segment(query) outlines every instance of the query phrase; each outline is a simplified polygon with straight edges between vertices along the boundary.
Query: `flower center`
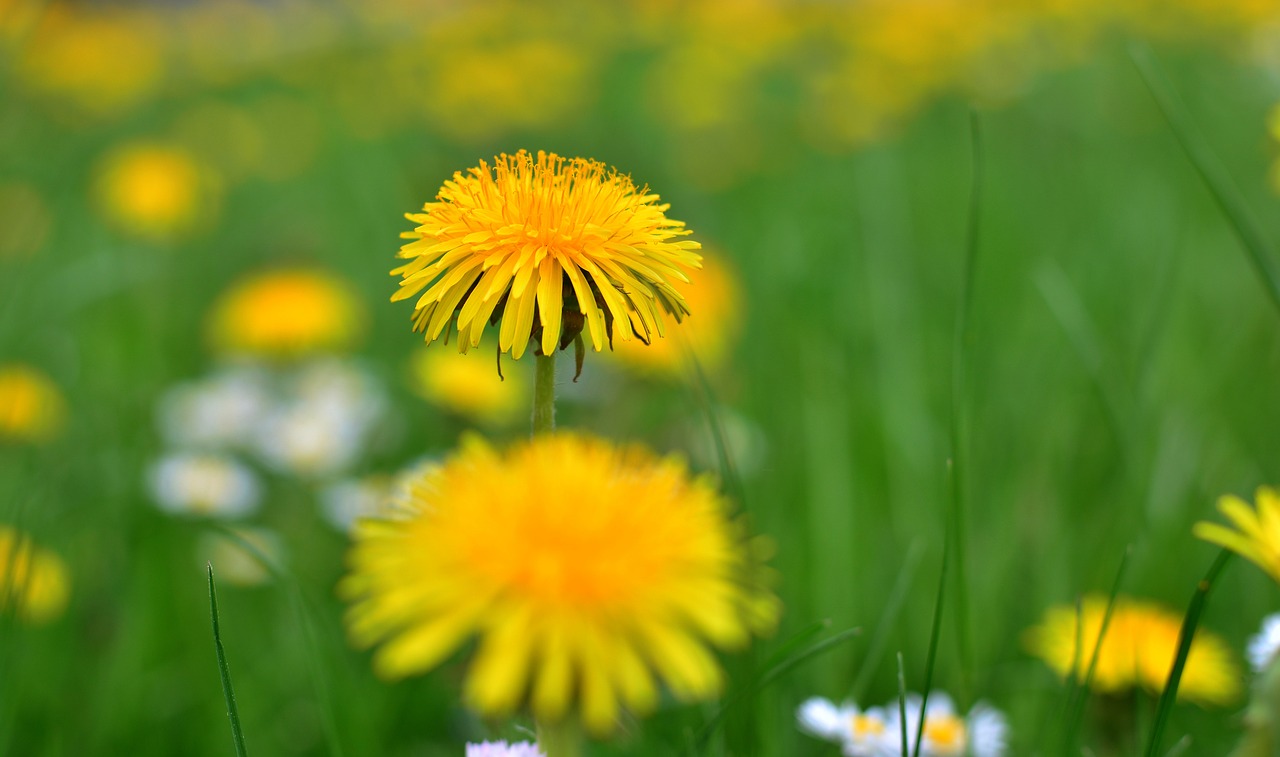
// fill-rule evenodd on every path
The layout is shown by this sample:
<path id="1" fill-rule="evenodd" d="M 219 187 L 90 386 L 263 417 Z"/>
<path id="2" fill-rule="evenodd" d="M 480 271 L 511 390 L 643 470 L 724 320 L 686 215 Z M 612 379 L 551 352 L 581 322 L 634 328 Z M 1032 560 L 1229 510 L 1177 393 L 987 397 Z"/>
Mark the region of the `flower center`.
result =
<path id="1" fill-rule="evenodd" d="M 880 735 L 886 730 L 885 723 L 879 718 L 862 714 L 858 714 L 853 717 L 852 727 L 855 740 L 859 740 Z"/>
<path id="2" fill-rule="evenodd" d="M 964 724 L 958 717 L 947 715 L 933 717 L 925 721 L 924 738 L 930 741 L 937 753 L 945 755 L 957 755 L 962 754 L 966 740 L 966 729 Z"/>

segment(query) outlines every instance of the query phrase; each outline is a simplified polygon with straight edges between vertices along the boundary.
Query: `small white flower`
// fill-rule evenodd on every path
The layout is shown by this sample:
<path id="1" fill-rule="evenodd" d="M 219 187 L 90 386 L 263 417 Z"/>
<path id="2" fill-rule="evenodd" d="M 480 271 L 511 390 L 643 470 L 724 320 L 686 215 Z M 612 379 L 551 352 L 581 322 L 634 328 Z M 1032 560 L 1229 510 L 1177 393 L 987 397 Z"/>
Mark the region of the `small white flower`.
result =
<path id="1" fill-rule="evenodd" d="M 269 380 L 262 371 L 252 367 L 238 367 L 225 370 L 202 380 L 182 383 L 169 390 L 161 399 L 158 410 L 158 424 L 163 438 L 173 446 L 224 449 L 247 445 L 252 438 L 255 427 L 270 404 Z"/>
<path id="2" fill-rule="evenodd" d="M 1280 613 L 1275 613 L 1264 618 L 1260 632 L 1249 639 L 1247 650 L 1247 656 L 1251 666 L 1255 673 L 1261 673 L 1272 662 L 1280 648 Z"/>
<path id="3" fill-rule="evenodd" d="M 1004 715 L 984 703 L 977 704 L 964 719 L 958 715 L 950 697 L 941 692 L 932 692 L 923 712 L 924 723 L 920 754 L 929 757 L 959 757 L 964 754 L 979 757 L 1001 757 L 1005 754 L 1008 728 Z M 916 736 L 922 717 L 921 697 L 913 694 L 908 696 L 905 704 L 909 751 L 914 751 Z M 887 740 L 887 755 L 901 755 L 901 719 L 896 706 L 890 706 L 890 720 L 888 729 L 894 738 Z"/>
<path id="4" fill-rule="evenodd" d="M 153 496 L 161 509 L 171 513 L 229 518 L 245 516 L 255 511 L 259 503 L 260 489 L 256 478 L 250 469 L 232 458 L 220 455 L 203 453 L 175 453 L 166 456 L 153 465 L 149 472 L 149 483 Z"/>
<path id="5" fill-rule="evenodd" d="M 506 741 L 466 744 L 466 757 L 544 757 L 544 753 L 534 744 L 527 742 L 518 742 L 509 745 Z"/>
<path id="6" fill-rule="evenodd" d="M 814 736 L 841 744 L 843 754 L 847 757 L 874 757 L 883 753 L 885 740 L 888 735 L 888 721 L 881 708 L 871 708 L 863 712 L 856 704 L 848 702 L 838 706 L 828 700 L 820 698 L 812 698 L 802 703 L 797 712 L 797 722 L 801 730 Z"/>

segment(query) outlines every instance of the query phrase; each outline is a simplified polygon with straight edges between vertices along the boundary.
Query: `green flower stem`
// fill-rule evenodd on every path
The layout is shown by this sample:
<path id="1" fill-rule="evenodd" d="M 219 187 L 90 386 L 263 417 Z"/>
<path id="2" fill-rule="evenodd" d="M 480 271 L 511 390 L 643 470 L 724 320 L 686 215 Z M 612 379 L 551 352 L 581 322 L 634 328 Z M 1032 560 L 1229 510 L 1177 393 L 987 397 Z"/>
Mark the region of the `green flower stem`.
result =
<path id="1" fill-rule="evenodd" d="M 554 352 L 549 355 L 536 355 L 534 397 L 532 419 L 532 434 L 548 433 L 555 429 L 555 372 L 556 356 Z"/>
<path id="2" fill-rule="evenodd" d="M 577 724 L 570 719 L 566 718 L 555 723 L 537 722 L 537 743 L 540 750 L 548 757 L 579 757 L 582 753 L 582 734 Z"/>

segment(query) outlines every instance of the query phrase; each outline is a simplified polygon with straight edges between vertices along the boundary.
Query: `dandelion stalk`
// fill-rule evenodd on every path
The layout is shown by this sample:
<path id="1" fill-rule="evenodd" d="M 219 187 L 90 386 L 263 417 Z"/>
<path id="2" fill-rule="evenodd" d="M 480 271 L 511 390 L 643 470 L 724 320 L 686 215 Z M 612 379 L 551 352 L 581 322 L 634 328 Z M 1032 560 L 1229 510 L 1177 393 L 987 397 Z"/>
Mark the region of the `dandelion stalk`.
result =
<path id="1" fill-rule="evenodd" d="M 237 757 L 247 757 L 244 737 L 235 701 L 229 669 L 224 648 L 221 641 L 219 619 L 212 565 L 208 564 L 207 570 L 213 634 L 221 681 L 232 731 Z"/>
<path id="2" fill-rule="evenodd" d="M 556 353 L 552 352 L 547 355 L 537 355 L 535 363 L 535 380 L 532 419 L 532 429 L 534 434 L 550 432 L 554 429 L 555 403 L 555 379 Z"/>

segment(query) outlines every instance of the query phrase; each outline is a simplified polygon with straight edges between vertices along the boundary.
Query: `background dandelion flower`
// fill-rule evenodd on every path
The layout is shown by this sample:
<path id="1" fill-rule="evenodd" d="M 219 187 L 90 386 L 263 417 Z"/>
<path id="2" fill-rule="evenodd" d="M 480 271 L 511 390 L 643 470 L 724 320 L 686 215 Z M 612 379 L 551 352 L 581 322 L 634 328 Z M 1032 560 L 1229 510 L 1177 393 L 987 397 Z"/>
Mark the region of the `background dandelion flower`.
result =
<path id="1" fill-rule="evenodd" d="M 69 579 L 66 565 L 59 556 L 52 552 L 34 545 L 29 537 L 8 526 L 0 525 L 0 613 L 12 613 L 26 622 L 43 623 L 53 619 L 62 613 L 66 606 L 69 592 Z"/>
<path id="2" fill-rule="evenodd" d="M 1139 686 L 1156 693 L 1162 692 L 1175 657 L 1183 618 L 1152 603 L 1122 597 L 1118 598 L 1099 653 L 1093 685 L 1100 692 L 1118 692 Z M 1051 608 L 1040 625 L 1029 630 L 1027 641 L 1029 649 L 1063 677 L 1074 674 L 1082 680 L 1094 655 L 1107 604 L 1105 597 L 1095 595 L 1084 598 L 1078 611 L 1073 604 Z M 1227 705 L 1238 697 L 1241 675 L 1229 647 L 1216 634 L 1200 629 L 1193 641 L 1178 691 L 1178 697 L 1202 704 Z M 1077 654 L 1076 645 L 1081 638 L 1083 642 Z"/>
<path id="3" fill-rule="evenodd" d="M 1270 487 L 1260 487 L 1256 493 L 1256 509 L 1250 508 L 1248 504 L 1238 497 L 1231 495 L 1220 497 L 1217 507 L 1234 525 L 1234 529 L 1219 524 L 1208 522 L 1196 523 L 1192 533 L 1199 538 L 1226 548 L 1255 563 L 1280 584 L 1280 493 Z"/>
<path id="4" fill-rule="evenodd" d="M 401 235 L 410 240 L 398 254 L 409 261 L 391 272 L 402 277 L 395 301 L 420 295 L 413 316 L 414 331 L 425 332 L 427 342 L 437 340 L 456 321 L 461 352 L 478 345 L 486 325 L 500 321 L 499 348 L 519 359 L 532 339 L 543 355 L 565 347 L 586 328 L 593 348 L 599 352 L 616 336 L 625 342 L 637 337 L 645 341 L 665 334 L 664 316 L 681 320 L 690 310 L 670 280 L 688 281 L 685 270 L 700 267 L 699 242 L 677 239 L 689 233 L 682 222 L 667 218 L 658 197 L 598 161 L 523 150 L 453 176 L 419 214 L 406 214 L 418 227 Z"/>
<path id="5" fill-rule="evenodd" d="M 477 421 L 497 424 L 527 412 L 528 382 L 522 373 L 508 370 L 504 379 L 495 374 L 493 359 L 485 359 L 478 355 L 468 355 L 423 348 L 413 356 L 410 368 L 415 392 L 432 403 Z"/>
<path id="6" fill-rule="evenodd" d="M 715 696 L 723 677 L 709 647 L 735 648 L 746 644 L 751 633 L 770 629 L 776 618 L 777 600 L 752 578 L 750 559 L 723 501 L 706 479 L 691 479 L 680 461 L 572 434 L 542 436 L 501 453 L 472 437 L 453 458 L 418 479 L 396 517 L 359 522 L 341 593 L 354 602 L 347 616 L 351 638 L 362 647 L 382 642 L 373 662 L 381 676 L 397 678 L 432 669 L 473 634 L 481 638 L 465 689 L 470 705 L 485 714 L 506 714 L 527 702 L 539 720 L 557 722 L 578 706 L 584 724 L 596 734 L 611 731 L 621 706 L 644 712 L 656 704 L 658 678 L 682 701 Z"/>
<path id="7" fill-rule="evenodd" d="M 355 294 L 345 282 L 321 271 L 306 269 L 282 269 L 255 275 L 236 284 L 219 299 L 212 312 L 209 327 L 212 340 L 220 350 L 231 354 L 264 357 L 290 358 L 312 353 L 341 350 L 349 346 L 360 333 L 365 319 Z"/>
<path id="8" fill-rule="evenodd" d="M 168 240 L 207 222 L 206 216 L 216 208 L 210 179 L 206 170 L 187 151 L 161 144 L 139 143 L 118 147 L 106 156 L 99 168 L 96 187 L 99 204 L 109 220 L 126 233 L 149 239 Z"/>
<path id="9" fill-rule="evenodd" d="M 46 441 L 56 436 L 63 426 L 66 413 L 66 402 L 57 387 L 43 374 L 25 365 L 0 365 L 0 440 L 31 441 Z"/>

